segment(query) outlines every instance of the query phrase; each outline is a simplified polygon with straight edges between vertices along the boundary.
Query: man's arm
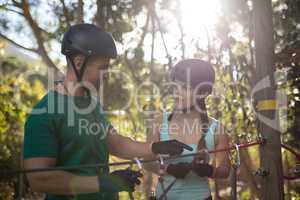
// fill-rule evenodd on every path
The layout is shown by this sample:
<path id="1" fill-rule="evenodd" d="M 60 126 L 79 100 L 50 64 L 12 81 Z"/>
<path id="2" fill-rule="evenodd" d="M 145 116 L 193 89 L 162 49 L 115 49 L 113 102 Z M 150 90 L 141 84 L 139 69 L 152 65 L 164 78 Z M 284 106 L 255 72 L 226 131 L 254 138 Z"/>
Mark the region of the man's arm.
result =
<path id="1" fill-rule="evenodd" d="M 110 129 L 110 133 L 108 135 L 108 145 L 109 151 L 112 155 L 125 159 L 134 159 L 135 157 L 142 158 L 152 158 L 155 156 L 152 152 L 152 148 L 151 146 L 152 142 L 141 142 L 135 141 L 129 138 L 118 134 L 114 128 Z"/>
<path id="2" fill-rule="evenodd" d="M 182 153 L 184 149 L 191 150 L 189 146 L 183 143 L 176 140 L 159 141 L 159 132 L 156 132 L 156 139 L 147 139 L 147 142 L 141 142 L 135 141 L 128 137 L 120 136 L 114 128 L 110 128 L 108 135 L 108 149 L 111 154 L 124 159 L 129 159 L 131 160 L 137 157 L 138 158 L 150 159 L 155 158 L 155 155 L 159 154 L 178 155 Z"/>
<path id="3" fill-rule="evenodd" d="M 132 159 L 136 157 L 149 158 L 154 158 L 155 155 L 152 153 L 151 144 L 154 142 L 158 142 L 159 140 L 159 128 L 155 128 L 155 122 L 149 129 L 147 133 L 147 141 L 145 142 L 138 142 L 131 139 L 130 138 L 119 135 L 115 129 L 111 129 L 109 134 L 108 137 L 108 143 L 109 151 L 112 155 L 125 159 Z M 158 174 L 159 172 L 159 167 L 157 163 L 155 162 L 151 162 L 153 163 L 148 163 L 144 164 L 145 169 L 154 173 Z"/>
<path id="4" fill-rule="evenodd" d="M 98 192 L 100 187 L 99 188 L 98 180 L 97 176 L 78 176 L 68 172 L 64 171 L 49 171 L 47 172 L 38 172 L 30 173 L 26 174 L 28 180 L 31 187 L 33 191 L 44 193 L 49 193 L 65 195 L 73 195 L 81 193 L 91 193 Z M 31 158 L 24 160 L 24 168 L 27 169 L 54 167 L 56 162 L 55 158 L 40 157 L 36 158 Z"/>

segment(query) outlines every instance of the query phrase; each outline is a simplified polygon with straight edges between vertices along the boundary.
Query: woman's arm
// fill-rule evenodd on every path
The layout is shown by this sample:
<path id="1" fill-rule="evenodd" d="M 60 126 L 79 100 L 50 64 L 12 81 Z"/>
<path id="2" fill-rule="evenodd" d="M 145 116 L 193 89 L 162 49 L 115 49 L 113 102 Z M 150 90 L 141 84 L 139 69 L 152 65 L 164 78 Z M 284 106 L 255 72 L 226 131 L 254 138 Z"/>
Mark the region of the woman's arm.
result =
<path id="1" fill-rule="evenodd" d="M 215 153 L 215 164 L 213 174 L 211 177 L 212 178 L 226 178 L 229 176 L 230 170 L 230 164 L 229 155 L 227 151 L 223 151 L 225 152 L 221 152 Z M 221 124 L 220 124 L 217 130 L 215 135 L 215 139 L 216 143 L 215 148 L 218 149 L 228 148 L 229 146 L 229 138 L 227 134 L 226 134 L 224 130 L 224 126 Z"/>

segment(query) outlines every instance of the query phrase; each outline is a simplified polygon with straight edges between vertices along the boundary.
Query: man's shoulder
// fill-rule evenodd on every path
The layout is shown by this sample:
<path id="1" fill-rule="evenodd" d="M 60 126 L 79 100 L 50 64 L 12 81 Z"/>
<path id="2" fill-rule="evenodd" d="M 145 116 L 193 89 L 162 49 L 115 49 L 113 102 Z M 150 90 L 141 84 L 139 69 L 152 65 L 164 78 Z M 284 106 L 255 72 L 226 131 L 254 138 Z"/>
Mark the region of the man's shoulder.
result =
<path id="1" fill-rule="evenodd" d="M 55 98 L 51 98 L 55 96 L 55 94 L 53 91 L 49 91 L 35 104 L 30 112 L 27 117 L 27 120 L 25 121 L 29 121 L 33 119 L 37 118 L 41 119 L 42 118 L 48 117 L 51 112 L 48 111 L 51 111 L 51 107 L 53 107 L 54 109 L 56 102 Z"/>
<path id="2" fill-rule="evenodd" d="M 49 91 L 50 92 L 48 92 L 39 100 L 38 101 L 34 106 L 33 108 L 38 108 L 45 107 L 48 101 L 50 93 L 53 93 Z"/>

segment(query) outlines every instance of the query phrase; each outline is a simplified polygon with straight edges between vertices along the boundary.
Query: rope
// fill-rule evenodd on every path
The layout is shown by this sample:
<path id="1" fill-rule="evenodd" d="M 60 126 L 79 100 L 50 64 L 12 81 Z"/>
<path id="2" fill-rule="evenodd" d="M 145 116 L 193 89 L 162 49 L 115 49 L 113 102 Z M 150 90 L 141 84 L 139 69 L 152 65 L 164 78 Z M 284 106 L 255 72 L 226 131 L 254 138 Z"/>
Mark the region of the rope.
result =
<path id="1" fill-rule="evenodd" d="M 300 176 L 290 176 L 284 175 L 283 178 L 289 181 L 299 179 L 300 177 Z"/>
<path id="2" fill-rule="evenodd" d="M 6 173 L 11 174 L 15 174 L 24 173 L 22 174 L 28 173 L 32 173 L 50 171 L 69 170 L 73 170 L 85 168 L 106 167 L 112 166 L 133 165 L 137 164 L 136 161 L 125 161 L 121 162 L 117 162 L 105 164 L 100 163 L 92 164 L 77 165 L 71 166 L 62 166 L 43 168 L 30 169 L 24 170 L 6 171 Z M 200 154 L 199 152 L 195 153 L 191 153 L 182 155 L 170 156 L 164 156 L 164 160 L 173 160 L 179 158 L 194 156 L 196 156 Z M 257 145 L 262 144 L 266 141 L 259 139 L 258 141 L 240 144 L 238 145 L 239 149 L 242 149 Z M 221 152 L 228 151 L 236 149 L 236 145 L 232 145 L 232 146 L 226 148 L 214 149 L 207 152 L 211 154 Z M 142 159 L 141 158 L 140 163 L 146 163 L 155 162 L 159 161 L 159 158 L 154 158 L 152 159 Z"/>
<path id="3" fill-rule="evenodd" d="M 112 166 L 133 165 L 138 165 L 140 169 L 140 167 L 142 163 L 148 163 L 160 161 L 160 158 L 155 158 L 151 159 L 143 159 L 139 160 L 139 162 L 136 161 L 137 159 L 130 161 L 117 162 L 105 164 L 100 163 L 92 164 L 77 165 L 71 166 L 62 166 L 43 168 L 30 169 L 24 170 L 20 170 L 2 171 L 1 174 L 6 174 L 13 175 L 29 173 L 43 172 L 50 171 L 69 170 L 73 170 L 85 168 L 106 167 Z M 213 154 L 215 153 L 228 151 L 235 150 L 238 148 L 240 149 L 244 149 L 252 146 L 264 144 L 266 140 L 260 139 L 257 140 L 257 141 L 232 145 L 226 148 L 223 148 L 211 150 L 208 151 L 209 154 Z M 195 153 L 190 153 L 182 155 L 170 156 L 164 156 L 164 160 L 172 160 L 185 157 L 196 156 L 200 154 L 199 152 Z M 290 147 L 284 144 L 281 144 L 282 147 L 290 152 L 294 155 L 295 155 L 298 161 L 300 161 L 300 154 L 298 153 Z M 283 178 L 289 180 L 294 180 L 300 178 L 300 175 L 292 176 L 288 176 L 284 175 Z"/>
<path id="4" fill-rule="evenodd" d="M 300 162 L 300 153 L 297 153 L 295 150 L 288 146 L 284 144 L 281 144 L 281 147 L 285 149 L 291 153 L 296 157 L 299 162 Z M 296 171 L 294 176 L 291 176 L 283 175 L 283 178 L 287 180 L 293 180 L 300 179 L 300 175 L 299 171 L 297 174 Z"/>
<path id="5" fill-rule="evenodd" d="M 300 160 L 300 153 L 298 153 L 290 147 L 284 144 L 281 144 L 282 147 L 287 150 L 294 155 L 295 155 L 295 156 L 299 162 Z"/>

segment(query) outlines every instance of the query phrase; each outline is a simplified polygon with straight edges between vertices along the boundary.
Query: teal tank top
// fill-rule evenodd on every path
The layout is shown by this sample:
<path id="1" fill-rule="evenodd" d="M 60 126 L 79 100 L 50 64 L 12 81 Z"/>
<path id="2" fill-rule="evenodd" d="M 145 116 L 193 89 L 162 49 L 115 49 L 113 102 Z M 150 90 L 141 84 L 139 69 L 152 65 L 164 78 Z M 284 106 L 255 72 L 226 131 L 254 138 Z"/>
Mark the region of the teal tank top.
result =
<path id="1" fill-rule="evenodd" d="M 187 199 L 198 200 L 202 200 L 208 198 L 211 194 L 207 177 L 200 177 L 191 171 L 184 179 L 178 179 L 172 187 L 167 194 L 167 198 L 173 200 L 182 200 Z M 215 148 L 214 139 L 214 133 L 219 121 L 214 118 L 205 136 L 205 140 L 206 144 L 208 150 L 212 150 Z M 169 121 L 168 122 L 169 113 L 163 113 L 163 120 L 160 132 L 160 141 L 170 140 L 169 135 L 168 125 Z M 189 163 L 193 161 L 193 156 L 187 156 L 189 157 L 184 157 L 176 159 L 170 161 L 166 161 L 167 164 L 170 163 L 188 162 Z M 165 188 L 173 182 L 175 178 L 165 173 L 164 180 L 164 186 Z M 193 151 L 184 150 L 183 154 L 193 153 L 197 152 L 197 143 L 189 145 L 193 148 Z M 159 197 L 162 193 L 161 184 L 158 182 L 156 189 L 156 196 Z"/>

